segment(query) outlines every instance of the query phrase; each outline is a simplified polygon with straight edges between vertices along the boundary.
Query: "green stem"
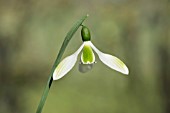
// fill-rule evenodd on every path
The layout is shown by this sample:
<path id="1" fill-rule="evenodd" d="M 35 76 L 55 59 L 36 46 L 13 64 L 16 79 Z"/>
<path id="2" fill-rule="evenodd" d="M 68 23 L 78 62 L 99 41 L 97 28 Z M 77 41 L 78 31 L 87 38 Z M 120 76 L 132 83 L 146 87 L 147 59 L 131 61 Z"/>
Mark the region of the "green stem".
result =
<path id="1" fill-rule="evenodd" d="M 88 16 L 87 14 L 86 16 L 84 16 L 79 20 L 78 21 L 70 30 L 67 34 L 63 43 L 61 47 L 57 57 L 55 61 L 50 74 L 46 85 L 40 101 L 37 109 L 36 113 L 41 113 L 47 97 L 48 95 L 48 93 L 52 84 L 53 80 L 52 76 L 55 69 L 58 65 L 66 48 L 69 42 L 74 34 L 77 30 L 82 24 L 84 21 Z"/>

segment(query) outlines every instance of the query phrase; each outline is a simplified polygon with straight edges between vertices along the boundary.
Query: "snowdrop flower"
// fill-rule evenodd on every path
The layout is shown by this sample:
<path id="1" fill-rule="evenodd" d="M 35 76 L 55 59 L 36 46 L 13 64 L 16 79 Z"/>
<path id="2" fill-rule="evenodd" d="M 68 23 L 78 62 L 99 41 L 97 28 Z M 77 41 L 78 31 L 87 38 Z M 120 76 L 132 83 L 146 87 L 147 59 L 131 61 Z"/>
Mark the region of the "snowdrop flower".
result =
<path id="1" fill-rule="evenodd" d="M 96 52 L 99 57 L 100 60 L 106 65 L 112 69 L 113 69 L 124 74 L 128 75 L 129 73 L 129 71 L 127 67 L 121 60 L 114 56 L 107 54 L 104 53 L 99 50 L 94 46 L 90 40 L 91 40 L 90 32 L 88 28 L 86 26 L 82 26 L 81 34 L 83 42 L 83 43 L 77 51 L 73 54 L 67 57 L 59 63 L 59 64 L 54 71 L 53 76 L 53 80 L 57 80 L 61 78 L 69 72 L 73 67 L 76 64 L 77 58 L 80 52 L 82 51 L 80 60 L 83 65 L 89 65 L 89 67 L 92 63 L 92 66 L 95 62 L 95 56 L 93 52 L 93 49 Z"/>

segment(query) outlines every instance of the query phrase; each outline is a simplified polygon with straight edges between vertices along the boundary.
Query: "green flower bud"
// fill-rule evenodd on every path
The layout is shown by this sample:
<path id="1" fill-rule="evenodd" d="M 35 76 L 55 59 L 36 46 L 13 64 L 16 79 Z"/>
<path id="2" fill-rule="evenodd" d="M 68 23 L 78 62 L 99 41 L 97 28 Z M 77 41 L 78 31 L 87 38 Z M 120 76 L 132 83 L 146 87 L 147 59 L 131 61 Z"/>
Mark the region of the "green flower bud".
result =
<path id="1" fill-rule="evenodd" d="M 90 31 L 89 30 L 86 26 L 82 26 L 81 32 L 82 40 L 85 41 L 90 41 L 91 39 Z"/>

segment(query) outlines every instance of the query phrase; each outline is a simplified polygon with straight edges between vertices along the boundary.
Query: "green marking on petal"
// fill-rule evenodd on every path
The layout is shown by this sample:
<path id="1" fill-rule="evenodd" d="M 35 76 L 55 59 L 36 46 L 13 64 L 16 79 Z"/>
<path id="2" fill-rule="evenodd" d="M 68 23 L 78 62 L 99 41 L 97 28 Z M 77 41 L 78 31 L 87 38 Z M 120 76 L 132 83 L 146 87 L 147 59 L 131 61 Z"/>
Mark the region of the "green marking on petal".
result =
<path id="1" fill-rule="evenodd" d="M 120 59 L 116 58 L 115 60 L 116 60 L 120 67 L 124 67 L 125 65 Z M 114 62 L 115 62 L 115 61 L 114 60 Z"/>
<path id="2" fill-rule="evenodd" d="M 95 62 L 95 56 L 92 49 L 89 45 L 84 45 L 83 52 L 82 50 L 81 60 L 83 64 L 90 64 Z"/>

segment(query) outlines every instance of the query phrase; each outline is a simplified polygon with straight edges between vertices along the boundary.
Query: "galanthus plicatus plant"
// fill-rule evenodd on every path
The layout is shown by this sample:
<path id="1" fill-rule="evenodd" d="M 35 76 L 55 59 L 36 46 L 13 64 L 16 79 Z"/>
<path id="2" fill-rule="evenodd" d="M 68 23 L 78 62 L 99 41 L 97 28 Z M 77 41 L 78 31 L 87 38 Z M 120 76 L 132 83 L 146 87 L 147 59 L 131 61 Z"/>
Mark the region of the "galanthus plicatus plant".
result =
<path id="1" fill-rule="evenodd" d="M 81 59 L 80 59 L 82 64 L 87 64 L 87 65 L 95 63 L 95 56 L 93 52 L 93 49 L 98 55 L 100 60 L 106 65 L 111 68 L 124 74 L 128 75 L 129 72 L 127 67 L 121 60 L 114 56 L 107 54 L 104 53 L 99 50 L 95 47 L 91 41 L 91 37 L 89 29 L 86 26 L 82 25 L 82 27 L 81 34 L 83 43 L 77 51 L 73 54 L 67 57 L 62 61 L 61 62 L 56 68 L 53 74 L 53 80 L 57 80 L 61 78 L 65 75 L 72 69 L 75 64 L 77 60 L 77 58 L 80 52 L 82 51 L 81 55 Z"/>
<path id="2" fill-rule="evenodd" d="M 40 101 L 37 109 L 36 113 L 41 113 L 46 100 L 47 96 L 52 84 L 53 80 L 57 80 L 61 78 L 69 72 L 73 67 L 76 64 L 77 58 L 80 52 L 82 52 L 81 55 L 79 66 L 79 70 L 82 72 L 86 72 L 86 71 L 90 70 L 95 62 L 95 56 L 93 52 L 93 50 L 98 54 L 99 58 L 104 64 L 113 69 L 124 74 L 128 75 L 129 71 L 126 65 L 120 60 L 117 57 L 107 54 L 104 53 L 99 50 L 92 44 L 91 39 L 90 32 L 88 28 L 82 24 L 84 21 L 88 16 L 87 14 L 86 16 L 84 16 L 79 20 L 77 22 L 70 30 L 67 34 L 61 47 L 57 57 L 54 63 L 46 85 Z M 82 26 L 81 34 L 83 43 L 77 51 L 73 54 L 67 57 L 61 61 L 62 56 L 69 42 L 72 38 L 75 33 L 78 29 L 78 28 Z"/>

